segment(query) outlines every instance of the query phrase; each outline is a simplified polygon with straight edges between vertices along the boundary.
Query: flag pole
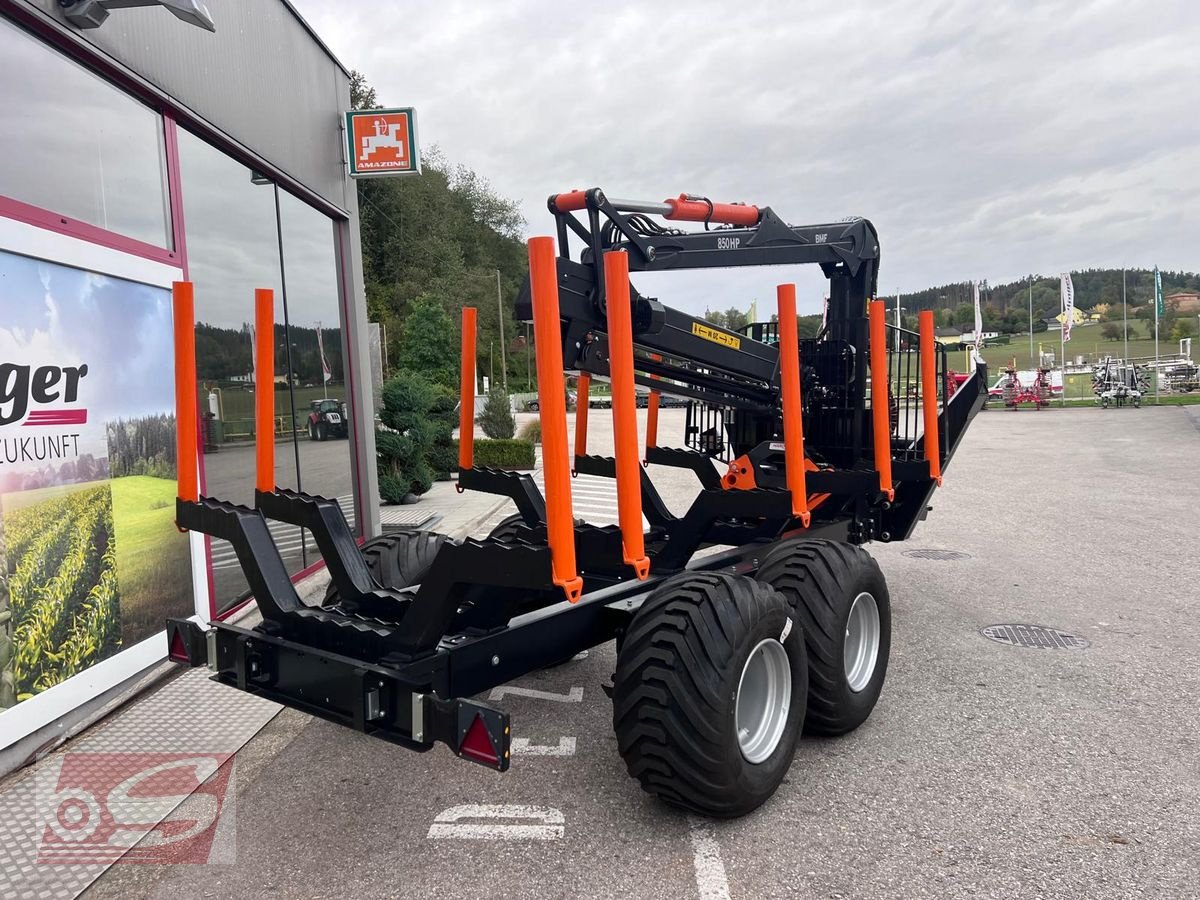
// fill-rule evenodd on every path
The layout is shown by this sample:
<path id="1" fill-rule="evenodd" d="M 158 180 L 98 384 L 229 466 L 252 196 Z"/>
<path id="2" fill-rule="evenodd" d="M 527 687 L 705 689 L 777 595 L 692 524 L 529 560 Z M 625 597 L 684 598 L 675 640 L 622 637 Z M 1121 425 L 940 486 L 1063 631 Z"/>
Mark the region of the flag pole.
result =
<path id="1" fill-rule="evenodd" d="M 1129 361 L 1128 344 L 1128 329 L 1127 306 L 1127 293 L 1126 270 L 1124 267 L 1122 273 L 1122 296 L 1123 308 L 1124 330 L 1124 356 L 1127 366 Z"/>
<path id="2" fill-rule="evenodd" d="M 1034 356 L 1033 319 L 1032 292 L 1032 276 L 1029 276 L 1028 283 L 1029 319 L 1030 363 L 1036 368 L 1037 361 Z"/>
<path id="3" fill-rule="evenodd" d="M 1060 325 L 1060 351 L 1059 366 L 1061 371 L 1062 389 L 1060 393 L 1060 407 L 1065 409 L 1066 389 L 1067 382 L 1066 373 L 1065 350 L 1065 338 L 1068 319 L 1066 293 L 1060 277 L 1060 305 L 1062 309 L 1062 321 Z"/>
<path id="4" fill-rule="evenodd" d="M 1161 286 L 1161 276 L 1157 266 L 1155 266 L 1154 277 L 1155 336 L 1155 367 L 1154 371 L 1155 387 L 1155 402 L 1157 406 L 1160 401 L 1160 380 L 1159 357 L 1159 309 L 1161 302 L 1162 291 Z"/>

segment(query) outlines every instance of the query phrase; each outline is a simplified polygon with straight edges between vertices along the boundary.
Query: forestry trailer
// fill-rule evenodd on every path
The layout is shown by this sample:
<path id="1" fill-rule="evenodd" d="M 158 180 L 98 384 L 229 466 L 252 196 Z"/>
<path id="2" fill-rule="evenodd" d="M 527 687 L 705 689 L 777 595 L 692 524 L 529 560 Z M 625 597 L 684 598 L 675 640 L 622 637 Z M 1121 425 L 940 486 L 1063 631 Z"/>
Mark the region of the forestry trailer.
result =
<path id="1" fill-rule="evenodd" d="M 875 296 L 880 246 L 872 223 L 860 218 L 817 226 L 788 226 L 770 209 L 687 196 L 656 203 L 612 199 L 592 188 L 550 197 L 557 235 L 529 240 L 530 275 L 517 301 L 518 316 L 534 322 L 545 495 L 530 476 L 472 465 L 476 310 L 462 310 L 460 489 L 507 495 L 519 511 L 484 539 L 453 539 L 423 530 L 395 533 L 358 545 L 336 501 L 278 488 L 273 482 L 273 441 L 259 441 L 255 508 L 199 496 L 196 473 L 196 388 L 190 283 L 175 286 L 180 489 L 177 524 L 233 543 L 263 619 L 255 628 L 172 619 L 167 636 L 172 659 L 212 668 L 216 680 L 421 752 L 443 742 L 458 756 L 504 772 L 510 765 L 510 715 L 471 697 L 615 638 L 618 662 L 610 691 L 619 753 L 642 788 L 670 803 L 718 818 L 744 815 L 772 796 L 792 761 L 800 733 L 842 735 L 864 723 L 880 694 L 888 663 L 892 623 L 887 585 L 864 544 L 908 539 L 987 391 L 983 364 L 946 397 L 946 357 L 934 338 L 932 313 L 920 314 L 920 332 L 895 333 Z M 731 332 L 642 295 L 630 285 L 630 272 L 816 263 L 829 281 L 827 322 L 816 339 L 799 340 L 794 284 L 778 287 L 778 320 Z M 266 526 L 270 518 L 309 528 L 329 569 L 331 586 L 321 604 L 302 603 Z M 572 472 L 615 479 L 620 525 L 596 526 L 574 517 Z M 588 385 L 593 376 L 611 381 L 614 456 L 587 454 Z M 663 465 L 693 472 L 698 493 L 684 516 L 672 515 L 655 488 L 653 473 Z M 665 394 L 688 401 L 682 446 L 660 446 L 657 431 L 659 398 Z M 259 378 L 274 372 L 270 291 L 257 297 Z M 579 373 L 573 454 L 569 453 L 563 372 Z M 638 442 L 636 385 L 650 391 L 644 454 Z M 271 390 L 259 390 L 259 416 L 269 417 Z"/>

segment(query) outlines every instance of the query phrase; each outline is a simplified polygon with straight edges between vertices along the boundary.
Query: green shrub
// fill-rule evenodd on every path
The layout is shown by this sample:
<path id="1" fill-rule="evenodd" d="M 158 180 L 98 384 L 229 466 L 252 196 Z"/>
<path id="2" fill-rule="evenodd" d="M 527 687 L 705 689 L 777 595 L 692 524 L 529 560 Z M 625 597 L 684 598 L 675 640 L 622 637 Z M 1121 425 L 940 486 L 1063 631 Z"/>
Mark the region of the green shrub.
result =
<path id="1" fill-rule="evenodd" d="M 518 439 L 524 441 L 534 444 L 541 444 L 541 426 L 540 419 L 535 419 L 522 426 L 517 436 Z"/>
<path id="2" fill-rule="evenodd" d="M 432 439 L 426 458 L 436 480 L 448 480 L 456 462 L 457 452 L 453 439 L 453 430 L 457 423 L 456 408 L 459 396 L 451 389 L 442 385 L 433 385 L 433 400 L 429 413 L 429 423 L 432 434 Z"/>
<path id="3" fill-rule="evenodd" d="M 474 443 L 474 466 L 507 469 L 532 469 L 535 464 L 536 456 L 533 443 L 523 440 L 510 439 L 502 440 L 476 439 Z M 458 439 L 453 442 L 455 458 L 452 471 L 458 471 L 457 461 Z"/>
<path id="4" fill-rule="evenodd" d="M 400 502 L 407 493 L 422 494 L 430 489 L 434 477 L 428 459 L 438 433 L 435 420 L 431 419 L 431 411 L 438 399 L 435 387 L 421 375 L 410 372 L 402 372 L 388 381 L 383 388 L 383 406 L 379 417 L 388 430 L 378 430 L 376 435 L 378 471 L 381 497 L 390 503 Z"/>
<path id="5" fill-rule="evenodd" d="M 515 421 L 512 414 L 509 396 L 500 385 L 495 385 L 489 392 L 482 411 L 476 421 L 482 428 L 486 436 L 493 439 L 507 440 L 513 438 L 515 431 Z"/>

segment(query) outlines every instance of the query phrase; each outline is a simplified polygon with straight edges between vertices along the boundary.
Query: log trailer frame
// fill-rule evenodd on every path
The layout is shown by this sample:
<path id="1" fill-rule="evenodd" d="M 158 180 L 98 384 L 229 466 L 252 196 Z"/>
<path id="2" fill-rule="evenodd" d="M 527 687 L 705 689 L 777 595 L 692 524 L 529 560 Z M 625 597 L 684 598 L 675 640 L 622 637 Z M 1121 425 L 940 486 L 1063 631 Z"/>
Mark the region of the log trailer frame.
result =
<path id="1" fill-rule="evenodd" d="M 840 735 L 865 722 L 881 691 L 890 645 L 890 607 L 884 578 L 861 544 L 910 536 L 988 388 L 983 365 L 947 399 L 945 354 L 933 341 L 932 312 L 921 313 L 919 334 L 886 327 L 882 302 L 873 300 L 880 255 L 875 229 L 865 218 L 818 226 L 788 226 L 769 209 L 684 196 L 659 204 L 613 200 L 593 188 L 550 197 L 558 237 L 529 240 L 530 274 L 516 307 L 534 326 L 546 494 L 528 475 L 474 466 L 471 440 L 461 440 L 459 488 L 509 496 L 519 510 L 483 540 L 416 532 L 397 532 L 358 545 L 336 501 L 276 487 L 272 441 L 258 441 L 254 508 L 199 496 L 196 475 L 196 377 L 191 284 L 174 286 L 179 482 L 177 525 L 232 542 L 263 618 L 256 628 L 170 619 L 166 635 L 173 660 L 212 667 L 216 680 L 415 750 L 443 743 L 459 756 L 504 772 L 510 765 L 510 716 L 470 697 L 615 638 L 619 656 L 610 693 L 620 753 L 642 788 L 671 803 L 712 816 L 740 816 L 767 800 L 787 772 L 801 731 Z M 831 283 L 826 327 L 817 339 L 799 340 L 794 285 L 779 285 L 778 320 L 731 332 L 642 296 L 630 285 L 630 271 L 817 263 Z M 270 518 L 309 529 L 330 571 L 330 588 L 320 605 L 301 602 L 266 526 Z M 598 526 L 574 519 L 570 479 L 577 471 L 615 478 L 620 525 Z M 586 453 L 590 378 L 610 379 L 615 453 L 611 458 Z M 271 291 L 256 293 L 258 417 L 269 419 L 273 360 Z M 674 466 L 695 472 L 699 492 L 685 515 L 673 516 L 654 487 L 649 465 Z M 473 432 L 476 316 L 462 310 L 461 434 Z M 684 448 L 658 445 L 658 400 L 664 393 L 689 399 Z M 580 375 L 574 455 L 569 454 L 563 372 Z M 635 383 L 650 389 L 645 451 L 639 448 Z M 684 231 L 650 219 L 702 222 L 705 230 Z M 915 381 L 920 387 L 920 406 L 902 401 Z M 569 258 L 572 235 L 584 244 L 578 262 Z"/>

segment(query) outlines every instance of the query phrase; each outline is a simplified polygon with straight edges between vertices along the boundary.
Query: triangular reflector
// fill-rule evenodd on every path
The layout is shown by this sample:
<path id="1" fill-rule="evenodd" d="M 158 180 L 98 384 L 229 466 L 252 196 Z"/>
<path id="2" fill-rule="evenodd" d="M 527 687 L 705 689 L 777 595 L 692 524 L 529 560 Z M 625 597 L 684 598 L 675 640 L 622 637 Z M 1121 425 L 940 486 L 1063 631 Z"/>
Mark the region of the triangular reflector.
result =
<path id="1" fill-rule="evenodd" d="M 172 659 L 179 662 L 191 662 L 188 653 L 183 637 L 181 628 L 176 627 L 172 629 L 168 655 Z"/>
<path id="2" fill-rule="evenodd" d="M 473 760 L 491 765 L 498 765 L 500 760 L 486 726 L 481 715 L 477 715 L 468 730 L 463 740 L 459 751 L 461 755 Z"/>

